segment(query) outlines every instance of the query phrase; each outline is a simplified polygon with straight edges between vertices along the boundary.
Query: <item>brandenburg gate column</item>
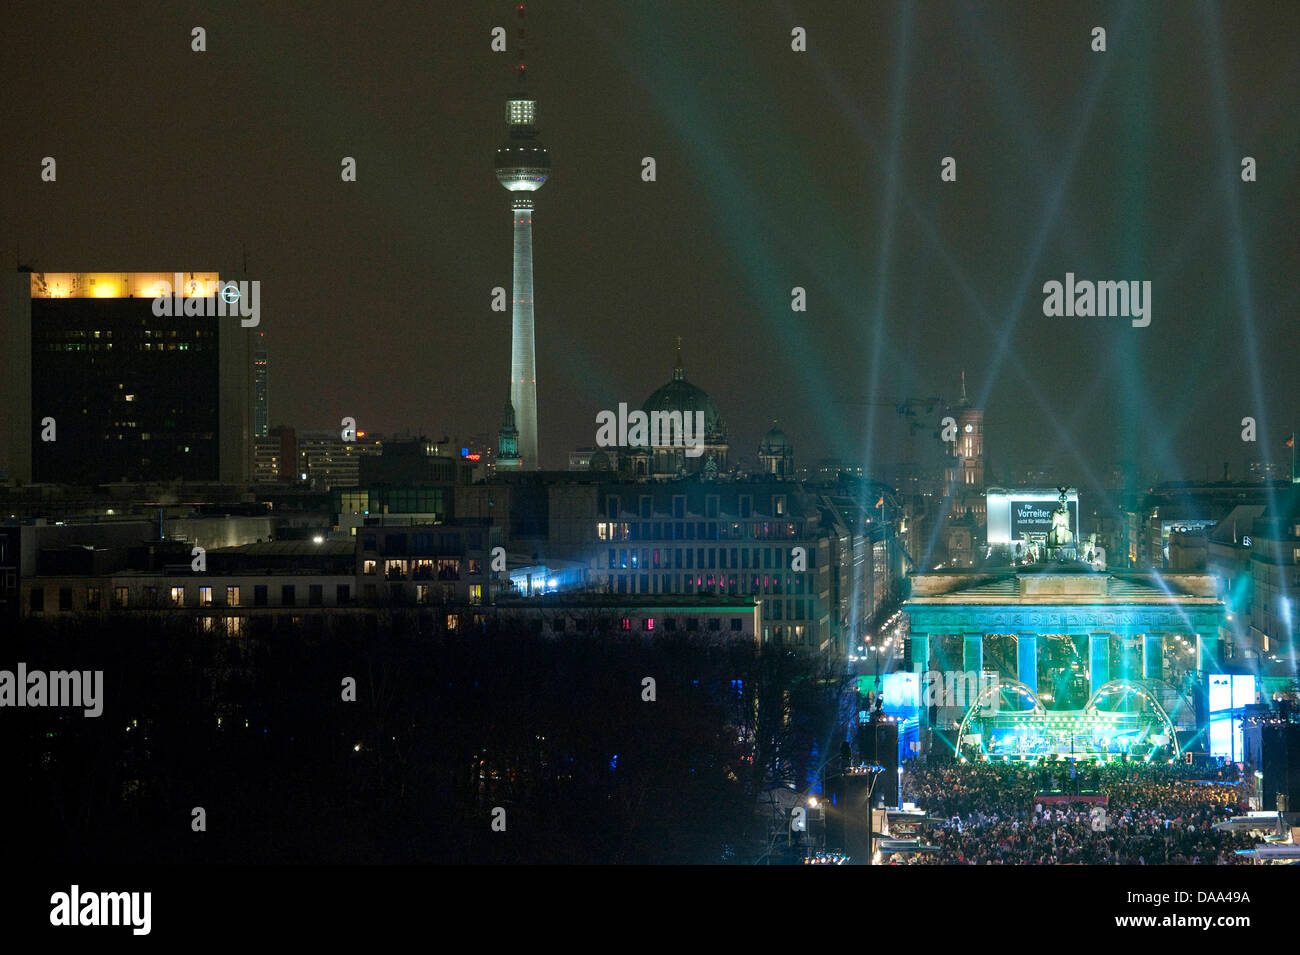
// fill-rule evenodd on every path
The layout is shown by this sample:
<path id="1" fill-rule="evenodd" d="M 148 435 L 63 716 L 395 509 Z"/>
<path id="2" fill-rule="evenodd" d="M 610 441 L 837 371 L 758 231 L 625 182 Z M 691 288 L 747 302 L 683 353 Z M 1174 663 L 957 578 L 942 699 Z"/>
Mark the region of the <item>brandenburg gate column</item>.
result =
<path id="1" fill-rule="evenodd" d="M 930 668 L 930 638 L 928 634 L 911 632 L 909 636 L 910 646 L 910 657 L 913 670 L 924 675 Z"/>
<path id="2" fill-rule="evenodd" d="M 968 673 L 974 672 L 977 682 L 983 669 L 983 633 L 965 633 L 963 637 L 963 670 Z"/>
<path id="3" fill-rule="evenodd" d="M 1110 633 L 1089 633 L 1089 656 L 1090 696 L 1109 680 L 1109 645 Z"/>
<path id="4" fill-rule="evenodd" d="M 1017 637 L 1017 679 L 1028 687 L 1036 696 L 1038 689 L 1037 684 L 1038 662 L 1038 633 L 1019 633 Z"/>
<path id="5" fill-rule="evenodd" d="M 1196 665 L 1199 676 L 1217 672 L 1221 669 L 1217 656 L 1219 639 L 1217 631 L 1209 632 L 1198 630 L 1196 634 Z"/>
<path id="6" fill-rule="evenodd" d="M 928 634 L 909 632 L 910 650 L 910 658 L 913 671 L 917 673 L 918 713 L 919 726 L 923 730 L 928 726 L 929 712 L 926 690 L 926 675 L 930 669 L 930 638 Z M 926 736 L 922 733 L 923 741 Z"/>
<path id="7" fill-rule="evenodd" d="M 1161 679 L 1163 674 L 1163 633 L 1146 633 L 1143 638 L 1142 675 L 1143 679 Z"/>
<path id="8" fill-rule="evenodd" d="M 1141 674 L 1141 668 L 1142 638 L 1127 627 L 1120 634 L 1120 657 L 1118 663 L 1118 677 L 1122 679 L 1135 679 Z"/>

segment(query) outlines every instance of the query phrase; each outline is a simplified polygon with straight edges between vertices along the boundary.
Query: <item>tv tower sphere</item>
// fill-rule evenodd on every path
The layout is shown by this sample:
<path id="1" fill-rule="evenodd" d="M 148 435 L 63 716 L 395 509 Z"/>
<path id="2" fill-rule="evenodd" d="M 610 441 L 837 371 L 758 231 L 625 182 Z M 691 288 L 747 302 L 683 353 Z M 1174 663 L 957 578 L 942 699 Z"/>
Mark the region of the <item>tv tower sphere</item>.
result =
<path id="1" fill-rule="evenodd" d="M 535 124 L 536 102 L 521 92 L 507 100 L 507 121 L 510 127 L 510 140 L 497 149 L 495 160 L 496 177 L 503 187 L 513 192 L 538 190 L 546 180 L 550 167 L 548 151 L 537 139 Z"/>

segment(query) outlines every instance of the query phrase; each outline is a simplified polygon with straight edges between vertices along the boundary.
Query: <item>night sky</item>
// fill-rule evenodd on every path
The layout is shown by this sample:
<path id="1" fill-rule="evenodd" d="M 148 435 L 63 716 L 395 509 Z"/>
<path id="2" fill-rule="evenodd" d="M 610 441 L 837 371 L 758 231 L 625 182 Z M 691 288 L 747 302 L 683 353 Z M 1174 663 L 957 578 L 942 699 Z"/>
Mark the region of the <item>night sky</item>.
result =
<path id="1" fill-rule="evenodd" d="M 671 2 L 531 0 L 526 60 L 553 175 L 536 197 L 534 248 L 542 464 L 562 468 L 572 447 L 593 444 L 597 411 L 642 400 L 671 376 L 674 335 L 682 335 L 687 377 L 710 392 L 731 430 L 733 456 L 751 455 L 771 418 L 779 418 L 804 465 L 824 455 L 892 457 L 895 413 L 836 403 L 871 396 L 957 396 L 961 369 L 987 412 L 987 449 L 996 477 L 1017 466 L 1055 461 L 1082 487 L 1124 456 L 1160 478 L 1219 478 L 1225 459 L 1238 477 L 1245 457 L 1286 458 L 1281 442 L 1299 422 L 1300 3 L 1113 3 Z M 237 270 L 246 244 L 249 277 L 262 281 L 262 326 L 271 350 L 272 423 L 335 428 L 349 414 L 366 430 L 460 437 L 496 431 L 508 385 L 510 315 L 489 310 L 491 288 L 511 285 L 510 199 L 492 175 L 517 48 L 512 3 L 10 4 L 0 39 L 0 241 L 37 270 Z M 1042 284 L 1070 271 L 1079 279 L 1152 281 L 1152 320 L 1044 317 Z M 510 29 L 510 53 L 491 52 L 490 29 Z M 1241 418 L 1258 419 L 1259 445 L 1241 443 Z M 340 182 L 341 157 L 357 158 L 358 182 Z M 191 27 L 206 28 L 208 53 L 190 52 Z M 58 182 L 40 181 L 41 157 L 56 157 Z M 1241 182 L 1241 157 L 1256 157 L 1258 182 Z M 941 157 L 957 159 L 957 182 L 940 182 Z M 807 289 L 808 312 L 791 312 L 791 287 Z M 807 29 L 808 53 L 790 51 L 790 30 Z M 1107 52 L 1091 52 L 1092 27 L 1107 28 Z M 641 181 L 641 157 L 656 158 L 658 181 Z"/>

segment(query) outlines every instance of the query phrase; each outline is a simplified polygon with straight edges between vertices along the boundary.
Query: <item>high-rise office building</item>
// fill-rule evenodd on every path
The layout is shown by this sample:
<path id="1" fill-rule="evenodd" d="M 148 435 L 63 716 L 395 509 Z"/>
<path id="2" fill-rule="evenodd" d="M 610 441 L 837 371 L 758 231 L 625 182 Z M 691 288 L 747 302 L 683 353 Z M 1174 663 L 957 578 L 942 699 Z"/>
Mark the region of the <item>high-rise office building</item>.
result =
<path id="1" fill-rule="evenodd" d="M 82 484 L 176 480 L 246 482 L 251 464 L 252 334 L 236 314 L 222 315 L 214 308 L 185 308 L 193 314 L 156 314 L 155 296 L 171 293 L 175 275 L 184 276 L 177 301 L 214 298 L 223 279 L 215 272 L 132 272 L 43 273 L 23 270 L 4 277 L 0 349 L 5 361 L 3 388 L 6 406 L 0 443 L 6 479 L 21 482 Z"/>
<path id="2" fill-rule="evenodd" d="M 269 362 L 264 332 L 258 331 L 256 337 L 253 354 L 253 382 L 254 386 L 253 423 L 253 433 L 255 438 L 264 438 L 269 436 Z"/>
<path id="3" fill-rule="evenodd" d="M 495 161 L 496 176 L 501 185 L 512 193 L 511 209 L 513 224 L 513 267 L 511 397 L 518 429 L 518 453 L 523 469 L 539 469 L 532 252 L 533 193 L 547 180 L 550 164 L 547 151 L 537 138 L 535 101 L 525 92 L 524 29 L 525 6 L 521 2 L 518 6 L 519 40 L 518 90 L 507 101 L 506 119 L 510 130 L 510 139 L 497 150 Z"/>

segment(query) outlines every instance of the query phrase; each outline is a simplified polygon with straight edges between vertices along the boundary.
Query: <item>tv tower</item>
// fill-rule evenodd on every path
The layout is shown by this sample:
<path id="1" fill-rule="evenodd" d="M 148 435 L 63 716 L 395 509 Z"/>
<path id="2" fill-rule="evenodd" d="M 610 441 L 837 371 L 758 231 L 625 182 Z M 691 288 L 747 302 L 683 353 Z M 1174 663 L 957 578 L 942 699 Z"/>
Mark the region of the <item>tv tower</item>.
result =
<path id="1" fill-rule="evenodd" d="M 512 343 L 510 400 L 515 412 L 518 435 L 518 454 L 523 469 L 538 469 L 537 401 L 533 293 L 532 244 L 533 193 L 546 181 L 550 166 L 547 150 L 538 140 L 535 102 L 525 91 L 524 32 L 525 3 L 517 5 L 519 54 L 517 91 L 507 99 L 506 119 L 510 132 L 510 139 L 496 150 L 495 169 L 498 182 L 515 196 L 511 201 L 514 240 L 513 251 Z"/>

